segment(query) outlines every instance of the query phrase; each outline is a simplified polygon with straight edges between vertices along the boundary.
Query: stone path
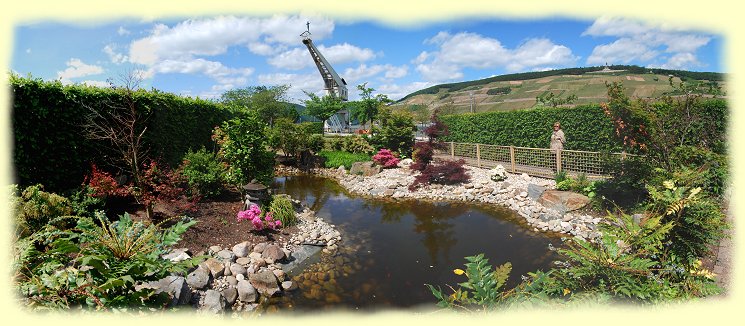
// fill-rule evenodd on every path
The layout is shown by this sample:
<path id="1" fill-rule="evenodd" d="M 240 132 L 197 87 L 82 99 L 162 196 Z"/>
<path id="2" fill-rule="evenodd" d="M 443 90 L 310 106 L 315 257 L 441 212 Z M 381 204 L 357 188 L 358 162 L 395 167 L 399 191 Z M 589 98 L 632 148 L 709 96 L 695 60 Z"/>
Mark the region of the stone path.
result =
<path id="1" fill-rule="evenodd" d="M 725 231 L 725 237 L 720 242 L 717 248 L 714 250 L 715 256 L 714 266 L 712 271 L 717 275 L 716 279 L 717 283 L 723 290 L 722 296 L 727 296 L 731 289 L 731 276 L 732 260 L 734 251 L 733 247 L 733 243 L 735 235 L 734 227 L 734 218 L 731 210 L 727 210 L 726 215 L 726 219 L 731 228 Z"/>

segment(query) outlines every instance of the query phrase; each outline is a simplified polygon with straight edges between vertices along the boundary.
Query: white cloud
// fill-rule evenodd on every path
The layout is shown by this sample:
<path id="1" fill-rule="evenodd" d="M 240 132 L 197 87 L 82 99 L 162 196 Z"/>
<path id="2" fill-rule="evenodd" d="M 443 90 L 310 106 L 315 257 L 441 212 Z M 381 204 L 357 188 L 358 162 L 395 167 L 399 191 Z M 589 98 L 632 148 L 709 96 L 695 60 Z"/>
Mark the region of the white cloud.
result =
<path id="1" fill-rule="evenodd" d="M 111 61 L 112 62 L 116 64 L 120 64 L 125 62 L 128 61 L 128 57 L 123 54 L 116 52 L 115 49 L 116 45 L 110 44 L 105 46 L 102 50 L 102 51 L 108 55 Z"/>
<path id="2" fill-rule="evenodd" d="M 700 64 L 694 53 L 699 49 L 709 43 L 711 37 L 669 27 L 648 24 L 628 19 L 607 17 L 600 17 L 581 35 L 611 37 L 618 37 L 612 42 L 596 46 L 591 54 L 587 59 L 587 64 L 620 64 L 635 63 L 643 65 L 649 64 L 659 58 L 662 53 L 671 53 L 670 61 L 665 65 L 676 66 L 680 69 L 690 68 Z"/>
<path id="3" fill-rule="evenodd" d="M 354 46 L 347 43 L 327 47 L 323 46 L 317 46 L 318 50 L 329 63 L 333 66 L 354 61 L 361 62 L 367 61 L 375 58 L 374 52 L 370 49 L 365 49 Z M 290 50 L 280 53 L 275 56 L 268 59 L 269 64 L 278 68 L 293 70 L 298 70 L 313 66 L 315 66 L 307 48 L 296 47 Z"/>
<path id="4" fill-rule="evenodd" d="M 385 84 L 379 85 L 376 89 L 380 94 L 386 94 L 389 98 L 393 100 L 397 100 L 411 93 L 434 85 L 434 83 L 428 82 L 414 82 L 407 84 L 403 85 L 393 84 Z"/>
<path id="5" fill-rule="evenodd" d="M 396 66 L 386 65 L 387 72 L 386 70 L 384 77 L 388 79 L 395 79 L 405 77 L 408 73 L 408 66 L 404 65 L 400 66 Z"/>
<path id="6" fill-rule="evenodd" d="M 703 66 L 701 62 L 699 62 L 697 58 L 694 54 L 690 53 L 677 53 L 668 59 L 666 63 L 661 65 L 660 68 L 667 69 L 681 70 L 692 67 L 698 67 Z"/>
<path id="7" fill-rule="evenodd" d="M 287 47 L 283 45 L 272 45 L 267 43 L 257 42 L 252 42 L 247 45 L 249 49 L 252 53 L 263 56 L 267 56 L 274 55 L 280 52 L 285 51 Z"/>
<path id="8" fill-rule="evenodd" d="M 446 32 L 439 32 L 436 36 L 425 41 L 426 44 L 435 44 L 439 46 L 439 50 L 431 53 L 423 52 L 412 62 L 417 63 L 416 70 L 428 81 L 437 81 L 456 80 L 463 77 L 462 68 L 487 69 L 503 67 L 510 71 L 534 70 L 549 66 L 565 66 L 574 64 L 578 59 L 567 46 L 555 44 L 547 39 L 540 38 L 527 40 L 514 49 L 505 48 L 499 40 L 483 36 L 479 34 L 466 32 L 453 35 Z"/>
<path id="9" fill-rule="evenodd" d="M 131 34 L 131 32 L 123 27 L 124 26 L 120 26 L 117 31 L 118 35 L 123 36 L 123 35 L 127 35 Z"/>
<path id="10" fill-rule="evenodd" d="M 297 44 L 301 41 L 299 34 L 305 30 L 305 22 L 309 20 L 314 21 L 311 25 L 314 39 L 320 40 L 330 35 L 334 27 L 333 21 L 315 17 L 287 16 L 277 15 L 270 18 L 253 18 L 229 16 L 221 16 L 215 18 L 183 21 L 172 27 L 161 24 L 155 25 L 149 36 L 131 42 L 129 56 L 132 62 L 142 64 L 150 65 L 160 60 L 196 56 L 212 56 L 225 53 L 230 46 L 247 46 L 250 50 L 266 53 L 267 46 Z M 266 46 L 258 46 L 259 41 Z"/>
<path id="11" fill-rule="evenodd" d="M 605 63 L 612 64 L 626 64 L 636 60 L 648 61 L 656 57 L 660 53 L 650 48 L 643 42 L 628 38 L 621 38 L 611 43 L 597 46 L 596 46 L 587 60 L 587 64 L 592 65 L 604 65 Z"/>
<path id="12" fill-rule="evenodd" d="M 257 76 L 258 83 L 262 85 L 290 85 L 287 95 L 291 102 L 300 103 L 308 99 L 308 98 L 303 91 L 316 92 L 320 95 L 323 95 L 321 90 L 325 87 L 321 78 L 317 73 L 311 74 L 300 74 L 276 73 L 274 74 L 263 74 Z"/>
<path id="13" fill-rule="evenodd" d="M 219 83 L 221 88 L 229 89 L 241 86 L 246 84 L 249 79 L 245 78 L 253 73 L 255 69 L 249 68 L 230 68 L 225 66 L 219 62 L 206 60 L 201 58 L 187 60 L 172 60 L 170 59 L 162 61 L 152 66 L 150 70 L 153 74 L 160 73 L 203 74 L 215 80 Z"/>
<path id="14" fill-rule="evenodd" d="M 71 78 L 76 78 L 100 74 L 104 72 L 103 68 L 99 66 L 86 64 L 79 59 L 75 58 L 72 58 L 66 62 L 67 68 L 64 70 L 57 73 L 59 79 L 61 79 L 63 83 L 69 83 Z"/>

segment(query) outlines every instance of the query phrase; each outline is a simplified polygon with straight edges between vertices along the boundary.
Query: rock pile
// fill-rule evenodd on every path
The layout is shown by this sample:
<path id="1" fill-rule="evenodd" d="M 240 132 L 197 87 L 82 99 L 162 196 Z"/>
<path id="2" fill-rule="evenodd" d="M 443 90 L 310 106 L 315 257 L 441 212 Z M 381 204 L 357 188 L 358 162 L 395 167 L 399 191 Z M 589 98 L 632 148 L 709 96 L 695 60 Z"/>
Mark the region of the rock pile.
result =
<path id="1" fill-rule="evenodd" d="M 493 170 L 471 167 L 466 167 L 471 182 L 457 185 L 439 185 L 435 184 L 422 187 L 410 192 L 408 186 L 412 183 L 417 172 L 404 168 L 386 169 L 377 174 L 370 176 L 349 174 L 339 169 L 316 169 L 311 172 L 334 178 L 350 192 L 364 196 L 437 200 L 467 201 L 489 203 L 505 206 L 515 211 L 537 231 L 548 231 L 564 233 L 590 240 L 599 237 L 596 226 L 602 218 L 576 213 L 577 209 L 582 207 L 590 201 L 583 195 L 553 190 L 556 184 L 553 180 L 534 177 L 524 174 L 513 174 L 501 172 L 506 176 L 500 181 L 493 181 Z"/>
<path id="2" fill-rule="evenodd" d="M 221 313 L 227 310 L 240 311 L 253 311 L 257 308 L 262 297 L 269 298 L 279 296 L 288 291 L 292 291 L 298 288 L 297 283 L 288 277 L 287 272 L 299 264 L 299 260 L 310 258 L 303 248 L 310 244 L 314 247 L 323 247 L 323 252 L 332 253 L 336 251 L 341 240 L 341 233 L 317 216 L 313 212 L 294 200 L 298 222 L 297 226 L 299 231 L 293 235 L 289 243 L 261 243 L 253 244 L 246 242 L 235 244 L 231 249 L 212 245 L 204 255 L 205 259 L 184 278 L 180 276 L 169 276 L 159 281 L 138 285 L 139 288 L 152 288 L 159 292 L 166 292 L 170 298 L 170 306 L 185 305 L 189 304 L 201 311 L 213 313 Z M 175 249 L 162 257 L 175 262 L 191 258 L 191 253 L 186 249 Z"/>

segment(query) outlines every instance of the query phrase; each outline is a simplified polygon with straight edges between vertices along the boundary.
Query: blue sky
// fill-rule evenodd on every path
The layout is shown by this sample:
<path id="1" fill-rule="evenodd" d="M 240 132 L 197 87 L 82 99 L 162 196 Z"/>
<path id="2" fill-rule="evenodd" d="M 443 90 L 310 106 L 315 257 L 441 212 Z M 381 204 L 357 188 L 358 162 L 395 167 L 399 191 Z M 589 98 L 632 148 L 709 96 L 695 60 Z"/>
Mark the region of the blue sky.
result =
<path id="1" fill-rule="evenodd" d="M 255 85 L 290 84 L 289 98 L 295 103 L 307 99 L 302 90 L 322 94 L 322 80 L 299 36 L 305 29 L 308 20 L 314 42 L 333 67 L 349 84 L 350 100 L 358 98 L 356 85 L 364 83 L 393 99 L 432 85 L 484 78 L 502 74 L 571 67 L 599 66 L 606 64 L 627 64 L 674 69 L 722 72 L 722 36 L 701 31 L 669 27 L 653 22 L 613 17 L 599 17 L 594 20 L 548 19 L 519 20 L 467 19 L 405 27 L 387 25 L 371 20 L 351 21 L 316 15 L 275 15 L 271 16 L 217 16 L 149 21 L 137 20 L 117 20 L 94 24 L 76 25 L 48 22 L 16 25 L 10 70 L 21 75 L 72 83 L 103 85 L 108 78 L 115 78 L 126 71 L 136 69 L 143 78 L 142 86 L 193 97 L 214 98 L 226 90 Z"/>

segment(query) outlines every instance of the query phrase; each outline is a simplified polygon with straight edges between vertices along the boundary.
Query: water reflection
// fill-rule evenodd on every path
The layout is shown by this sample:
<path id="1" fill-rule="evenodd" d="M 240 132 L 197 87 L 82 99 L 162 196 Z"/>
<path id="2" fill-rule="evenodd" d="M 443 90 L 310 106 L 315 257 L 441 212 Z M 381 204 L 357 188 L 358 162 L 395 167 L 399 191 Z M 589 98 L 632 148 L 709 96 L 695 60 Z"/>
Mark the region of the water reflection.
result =
<path id="1" fill-rule="evenodd" d="M 340 251 L 336 256 L 327 257 L 307 272 L 296 276 L 302 294 L 293 296 L 294 307 L 302 308 L 325 307 L 371 308 L 380 307 L 407 307 L 433 303 L 434 299 L 423 284 L 454 285 L 464 280 L 451 272 L 465 263 L 464 257 L 484 253 L 494 267 L 510 261 L 514 269 L 506 286 L 514 286 L 519 282 L 520 276 L 539 269 L 546 269 L 556 257 L 546 248 L 549 242 L 556 244 L 557 240 L 534 232 L 524 226 L 512 211 L 490 205 L 433 202 L 412 200 L 400 201 L 364 198 L 346 193 L 343 188 L 330 179 L 308 176 L 296 176 L 276 179 L 275 192 L 288 194 L 303 201 L 342 232 Z"/>

